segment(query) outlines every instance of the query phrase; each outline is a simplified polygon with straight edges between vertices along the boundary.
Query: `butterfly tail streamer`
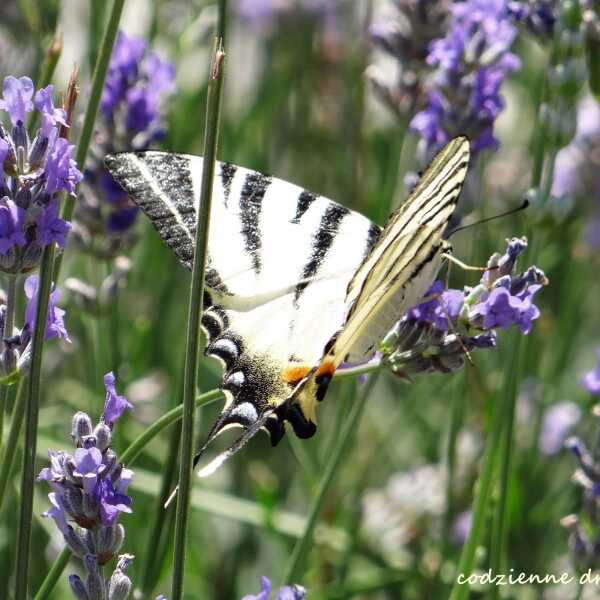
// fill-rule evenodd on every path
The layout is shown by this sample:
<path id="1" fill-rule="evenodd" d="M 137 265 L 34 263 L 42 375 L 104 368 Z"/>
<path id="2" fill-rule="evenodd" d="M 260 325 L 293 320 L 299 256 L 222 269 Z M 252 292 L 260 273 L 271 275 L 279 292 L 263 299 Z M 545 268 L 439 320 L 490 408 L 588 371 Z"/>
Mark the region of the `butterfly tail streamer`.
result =
<path id="1" fill-rule="evenodd" d="M 274 411 L 271 410 L 266 412 L 255 421 L 251 426 L 244 428 L 244 431 L 233 444 L 214 458 L 206 465 L 197 471 L 197 475 L 202 478 L 210 476 L 228 460 L 246 445 L 250 439 L 256 435 L 265 425 L 267 421 Z M 194 469 L 197 467 L 205 451 L 222 430 L 218 427 L 220 419 L 213 428 L 214 433 L 208 436 L 207 441 L 194 457 L 193 462 Z"/>

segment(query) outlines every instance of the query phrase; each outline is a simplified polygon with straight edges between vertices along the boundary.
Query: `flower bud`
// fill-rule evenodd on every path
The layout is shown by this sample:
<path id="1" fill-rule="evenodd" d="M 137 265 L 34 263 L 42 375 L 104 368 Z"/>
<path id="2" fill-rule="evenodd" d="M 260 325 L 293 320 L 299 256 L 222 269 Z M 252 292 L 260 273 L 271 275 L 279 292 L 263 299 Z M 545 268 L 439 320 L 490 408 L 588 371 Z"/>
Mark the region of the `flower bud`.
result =
<path id="1" fill-rule="evenodd" d="M 133 555 L 126 554 L 119 557 L 116 569 L 111 577 L 109 584 L 108 599 L 111 600 L 126 600 L 131 590 L 132 586 L 131 580 L 125 575 L 125 573 L 133 559 Z"/>
<path id="2" fill-rule="evenodd" d="M 72 422 L 72 430 L 71 435 L 73 439 L 78 446 L 83 446 L 83 440 L 84 436 L 89 436 L 92 432 L 92 423 L 90 417 L 85 412 L 79 411 L 74 416 Z"/>
<path id="3" fill-rule="evenodd" d="M 22 256 L 21 265 L 19 271 L 24 273 L 32 270 L 37 267 L 41 259 L 42 249 L 37 243 L 34 242 L 27 245 L 24 250 Z"/>
<path id="4" fill-rule="evenodd" d="M 132 586 L 131 580 L 124 574 L 118 570 L 113 573 L 109 583 L 108 600 L 126 600 L 131 592 Z"/>
<path id="5" fill-rule="evenodd" d="M 24 154 L 22 160 L 16 159 L 19 164 L 19 168 L 20 174 L 24 174 L 24 170 L 21 163 L 24 162 L 24 158 L 28 153 L 28 140 L 27 131 L 23 123 L 19 122 L 16 126 L 13 127 L 12 134 L 14 145 L 17 150 L 17 157 L 20 153 Z"/>
<path id="6" fill-rule="evenodd" d="M 35 139 L 33 143 L 32 149 L 29 157 L 30 169 L 35 169 L 41 166 L 42 163 L 45 158 L 46 152 L 48 148 L 48 138 L 39 134 Z"/>
<path id="7" fill-rule="evenodd" d="M 88 573 L 87 584 L 87 589 L 90 600 L 105 600 L 105 583 L 98 565 L 96 556 L 87 554 L 84 559 L 85 568 Z"/>
<path id="8" fill-rule="evenodd" d="M 62 495 L 62 500 L 65 511 L 72 517 L 75 518 L 83 514 L 83 504 L 82 493 L 79 488 L 69 485 L 64 491 Z"/>
<path id="9" fill-rule="evenodd" d="M 98 514 L 99 507 L 97 498 L 93 492 L 83 492 L 82 497 L 83 502 L 82 503 L 83 513 L 87 518 L 91 520 L 95 520 Z"/>
<path id="10" fill-rule="evenodd" d="M 64 538 L 67 543 L 74 554 L 82 558 L 89 553 L 89 550 L 86 539 L 77 531 L 73 527 L 69 527 L 69 531 L 64 534 Z"/>
<path id="11" fill-rule="evenodd" d="M 70 586 L 77 600 L 90 600 L 89 596 L 86 589 L 85 585 L 79 576 L 75 574 L 71 574 L 68 579 Z"/>
<path id="12" fill-rule="evenodd" d="M 108 449 L 111 443 L 112 437 L 110 428 L 104 423 L 100 422 L 94 429 L 94 435 L 96 439 L 96 447 L 102 452 Z"/>

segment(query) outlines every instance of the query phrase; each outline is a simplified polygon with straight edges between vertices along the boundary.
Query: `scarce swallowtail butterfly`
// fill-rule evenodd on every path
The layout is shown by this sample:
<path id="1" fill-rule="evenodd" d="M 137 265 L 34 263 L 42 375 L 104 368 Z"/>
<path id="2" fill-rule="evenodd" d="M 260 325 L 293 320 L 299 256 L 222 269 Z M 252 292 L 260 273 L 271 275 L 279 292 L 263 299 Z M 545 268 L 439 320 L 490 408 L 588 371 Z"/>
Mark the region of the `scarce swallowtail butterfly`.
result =
<path id="1" fill-rule="evenodd" d="M 224 370 L 222 387 L 226 400 L 223 411 L 211 430 L 201 453 L 219 433 L 235 425 L 244 431 L 233 445 L 200 470 L 200 475 L 208 475 L 242 447 L 260 428 L 267 431 L 274 447 L 284 435 L 286 420 L 299 438 L 310 438 L 316 431 L 315 404 L 322 399 L 339 364 L 369 361 L 394 323 L 424 296 L 441 267 L 445 245 L 443 234 L 454 211 L 469 163 L 469 142 L 464 136 L 452 140 L 433 160 L 406 201 L 391 216 L 383 229 L 358 213 L 290 183 L 227 163 L 216 164 L 205 279 L 204 311 L 201 322 L 208 341 L 205 353 L 222 361 Z M 203 162 L 201 157 L 151 151 L 106 156 L 107 169 L 152 222 L 158 233 L 184 266 L 191 269 Z"/>

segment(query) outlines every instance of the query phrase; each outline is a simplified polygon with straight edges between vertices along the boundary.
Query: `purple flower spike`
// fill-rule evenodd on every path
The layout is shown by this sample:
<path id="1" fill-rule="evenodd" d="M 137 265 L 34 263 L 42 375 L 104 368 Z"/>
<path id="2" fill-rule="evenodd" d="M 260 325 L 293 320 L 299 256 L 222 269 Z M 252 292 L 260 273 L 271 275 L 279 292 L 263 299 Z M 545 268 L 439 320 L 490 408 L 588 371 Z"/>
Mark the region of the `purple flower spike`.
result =
<path id="1" fill-rule="evenodd" d="M 77 169 L 76 163 L 72 156 L 74 149 L 74 145 L 69 144 L 67 140 L 63 138 L 57 138 L 52 149 L 49 153 L 45 164 L 46 180 L 45 189 L 46 193 L 51 194 L 62 191 L 66 191 L 70 194 L 74 194 L 76 185 L 82 180 L 83 176 L 81 172 Z"/>
<path id="2" fill-rule="evenodd" d="M 3 88 L 3 97 L 0 101 L 0 109 L 8 112 L 14 126 L 24 122 L 27 113 L 34 109 L 32 99 L 34 91 L 33 81 L 27 77 L 22 77 L 18 79 L 12 76 L 9 76 L 4 79 Z"/>
<path id="3" fill-rule="evenodd" d="M 494 122 L 504 106 L 500 93 L 500 88 L 507 75 L 521 66 L 518 57 L 509 51 L 517 32 L 507 13 L 505 0 L 466 0 L 452 3 L 452 20 L 449 31 L 445 36 L 432 42 L 429 47 L 428 64 L 435 67 L 434 87 L 429 91 L 429 105 L 411 120 L 410 129 L 420 135 L 429 151 L 440 147 L 457 134 L 467 134 L 472 141 L 472 151 L 474 155 L 487 148 L 495 149 L 499 145 L 493 134 Z"/>
<path id="4" fill-rule="evenodd" d="M 127 35 L 123 31 L 119 31 L 113 51 L 102 97 L 101 106 L 102 113 L 107 117 L 111 116 L 116 106 L 125 96 L 129 83 L 138 76 L 139 64 L 144 54 L 146 46 L 143 39 Z"/>
<path id="5" fill-rule="evenodd" d="M 100 505 L 100 513 L 103 525 L 111 526 L 121 512 L 128 513 L 132 512 L 130 507 L 131 503 L 131 498 L 123 494 L 118 493 L 113 486 L 111 477 L 108 476 L 98 481 L 94 490 L 94 494 Z"/>
<path id="6" fill-rule="evenodd" d="M 25 246 L 26 240 L 23 230 L 23 225 L 26 212 L 7 197 L 0 199 L 0 253 L 2 256 L 15 246 Z"/>
<path id="7" fill-rule="evenodd" d="M 56 306 L 59 296 L 59 292 L 55 290 L 50 294 L 45 338 L 47 340 L 58 338 L 64 339 L 69 342 L 71 341 L 68 335 L 64 322 L 65 311 Z M 24 287 L 26 296 L 28 300 L 26 310 L 25 327 L 32 331 L 34 329 L 37 306 L 37 300 L 39 281 L 38 275 L 32 275 L 26 279 Z"/>
<path id="8" fill-rule="evenodd" d="M 597 351 L 597 364 L 592 370 L 585 374 L 581 381 L 581 385 L 591 394 L 595 396 L 600 396 L 600 348 Z"/>
<path id="9" fill-rule="evenodd" d="M 103 416 L 104 421 L 111 429 L 114 424 L 121 416 L 125 410 L 133 410 L 133 406 L 130 404 L 125 396 L 119 396 L 116 391 L 115 385 L 116 379 L 112 371 L 104 375 L 104 383 L 106 390 L 106 398 Z"/>
<path id="10" fill-rule="evenodd" d="M 263 576 L 261 579 L 261 590 L 258 594 L 254 595 L 245 595 L 241 600 L 269 600 L 271 593 L 272 589 L 272 585 L 270 581 L 267 577 Z"/>
<path id="11" fill-rule="evenodd" d="M 37 236 L 36 241 L 42 248 L 55 241 L 60 247 L 64 247 L 66 242 L 66 236 L 71 228 L 70 224 L 59 217 L 59 212 L 57 200 L 52 200 L 39 216 L 36 222 L 37 226 Z"/>
<path id="12" fill-rule="evenodd" d="M 102 453 L 95 446 L 88 449 L 80 448 L 75 451 L 74 460 L 75 466 L 74 475 L 82 478 L 83 486 L 86 491 L 91 492 L 94 488 L 96 484 L 98 476 L 107 468 L 102 462 Z"/>
<path id="13" fill-rule="evenodd" d="M 170 94 L 174 93 L 176 88 L 175 83 L 175 68 L 173 63 L 161 60 L 159 56 L 154 53 L 149 53 L 142 65 L 143 74 L 151 81 L 152 92 L 158 96 L 164 94 Z"/>
<path id="14" fill-rule="evenodd" d="M 36 93 L 34 103 L 36 108 L 42 115 L 42 126 L 41 130 L 43 136 L 48 137 L 57 123 L 67 127 L 66 114 L 64 110 L 54 106 L 53 97 L 54 89 L 54 85 L 49 85 L 44 88 L 39 89 Z"/>

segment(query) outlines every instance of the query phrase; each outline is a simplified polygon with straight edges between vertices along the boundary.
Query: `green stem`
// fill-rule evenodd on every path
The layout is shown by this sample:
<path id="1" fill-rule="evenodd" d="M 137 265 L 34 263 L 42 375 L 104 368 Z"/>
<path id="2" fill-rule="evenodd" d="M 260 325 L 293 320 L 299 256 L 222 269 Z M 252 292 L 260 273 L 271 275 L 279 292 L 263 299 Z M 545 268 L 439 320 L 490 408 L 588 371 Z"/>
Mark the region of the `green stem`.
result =
<path id="1" fill-rule="evenodd" d="M 191 481 L 193 466 L 196 382 L 197 384 L 200 335 L 199 329 L 204 289 L 204 273 L 206 259 L 214 173 L 216 156 L 223 71 L 224 54 L 221 40 L 216 37 L 209 79 L 201 186 L 196 226 L 195 247 L 188 311 L 185 363 L 183 383 L 183 414 L 181 434 L 181 444 L 178 497 L 175 522 L 175 532 L 172 585 L 172 600 L 179 600 L 183 598 L 187 532 L 190 509 Z"/>
<path id="2" fill-rule="evenodd" d="M 128 466 L 132 464 L 146 445 L 164 429 L 181 419 L 183 412 L 183 405 L 179 405 L 165 414 L 138 436 L 120 456 L 120 461 Z M 62 551 L 44 580 L 38 592 L 35 597 L 35 600 L 40 600 L 48 597 L 54 586 L 58 580 L 68 561 L 70 554 L 68 547 Z M 212 390 L 197 397 L 195 401 L 197 407 L 203 406 L 208 404 L 223 397 L 223 393 L 219 390 Z"/>
<path id="3" fill-rule="evenodd" d="M 111 355 L 110 362 L 112 366 L 112 370 L 117 378 L 119 380 L 119 373 L 121 366 L 121 350 L 120 335 L 121 329 L 120 325 L 119 304 L 119 292 L 116 292 L 110 304 L 110 316 L 109 314 L 110 324 L 109 328 L 110 334 Z"/>
<path id="4" fill-rule="evenodd" d="M 171 434 L 168 457 L 164 466 L 160 492 L 155 500 L 153 521 L 147 543 L 143 571 L 141 579 L 141 589 L 143 597 L 149 597 L 157 581 L 166 552 L 164 546 L 161 542 L 165 537 L 165 524 L 170 523 L 172 526 L 172 511 L 167 511 L 163 509 L 165 503 L 174 485 L 177 471 L 177 459 L 179 452 L 180 431 L 173 427 Z"/>
<path id="5" fill-rule="evenodd" d="M 446 488 L 446 506 L 442 534 L 442 553 L 443 559 L 447 557 L 450 546 L 451 521 L 454 513 L 455 501 L 454 497 L 455 489 L 455 485 L 457 446 L 458 435 L 463 421 L 463 407 L 465 374 L 463 373 L 460 382 L 456 380 L 453 390 L 451 404 L 451 411 L 448 438 L 446 452 L 447 477 Z M 443 564 L 440 563 L 440 570 Z"/>
<path id="6" fill-rule="evenodd" d="M 12 415 L 9 433 L 6 444 L 3 449 L 2 456 L 0 463 L 0 510 L 4 501 L 7 484 L 16 454 L 16 449 L 19 442 L 19 438 L 22 424 L 25 412 L 25 390 L 24 379 L 21 379 L 18 385 L 16 400 Z"/>
<path id="7" fill-rule="evenodd" d="M 112 10 L 104 34 L 101 49 L 97 60 L 92 79 L 91 91 L 85 114 L 81 132 L 78 141 L 75 159 L 79 169 L 83 171 L 93 132 L 95 122 L 99 108 L 102 94 L 110 60 L 125 0 L 114 0 Z M 76 196 L 69 195 L 64 203 L 61 217 L 65 220 L 70 222 L 73 214 Z M 57 258 L 54 267 L 54 281 L 58 282 L 62 262 L 63 252 Z"/>
<path id="8" fill-rule="evenodd" d="M 360 395 L 356 394 L 351 411 L 343 426 L 334 448 L 330 455 L 326 465 L 315 497 L 311 505 L 303 534 L 296 543 L 285 571 L 285 576 L 283 580 L 286 583 L 292 583 L 299 577 L 305 554 L 313 539 L 314 528 L 324 502 L 336 474 L 344 459 L 348 457 L 347 449 L 355 431 L 365 406 L 367 398 L 377 379 L 377 375 L 372 375 L 364 385 Z"/>
<path id="9" fill-rule="evenodd" d="M 521 379 L 518 359 L 520 354 L 521 337 L 518 333 L 513 335 L 513 340 L 509 347 L 514 348 L 511 352 L 510 363 L 506 372 L 512 374 L 505 383 L 502 398 L 504 431 L 502 432 L 500 489 L 498 501 L 495 507 L 496 511 L 490 549 L 490 566 L 493 573 L 501 573 L 506 557 L 506 548 L 508 536 L 508 525 L 506 517 L 506 509 L 509 490 L 509 484 L 514 422 L 518 383 Z M 492 586 L 490 600 L 496 600 L 499 596 L 499 586 Z"/>
<path id="10" fill-rule="evenodd" d="M 506 400 L 515 393 L 517 384 L 516 367 L 518 361 L 520 338 L 518 333 L 514 332 L 507 346 L 513 349 L 511 353 L 511 367 L 505 371 L 509 374 L 504 380 L 504 392 L 501 396 L 494 399 L 494 404 L 490 430 L 487 437 L 484 456 L 480 473 L 476 486 L 476 494 L 473 509 L 473 520 L 468 539 L 464 545 L 451 594 L 449 600 L 465 600 L 469 592 L 469 584 L 464 582 L 474 570 L 476 550 L 482 539 L 495 468 L 495 461 L 500 443 L 507 411 Z"/>
<path id="11" fill-rule="evenodd" d="M 15 598 L 27 598 L 29 555 L 32 519 L 38 420 L 39 412 L 41 369 L 50 291 L 51 291 L 54 255 L 54 243 L 45 247 L 40 267 L 39 282 L 37 297 L 36 317 L 32 340 L 30 371 L 27 380 L 27 397 L 24 446 L 24 456 L 21 486 L 21 509 L 18 524 L 15 581 Z"/>
<path id="12" fill-rule="evenodd" d="M 71 553 L 68 547 L 65 547 L 58 556 L 34 597 L 34 600 L 45 600 L 49 598 L 55 586 L 60 578 L 70 559 Z"/>

